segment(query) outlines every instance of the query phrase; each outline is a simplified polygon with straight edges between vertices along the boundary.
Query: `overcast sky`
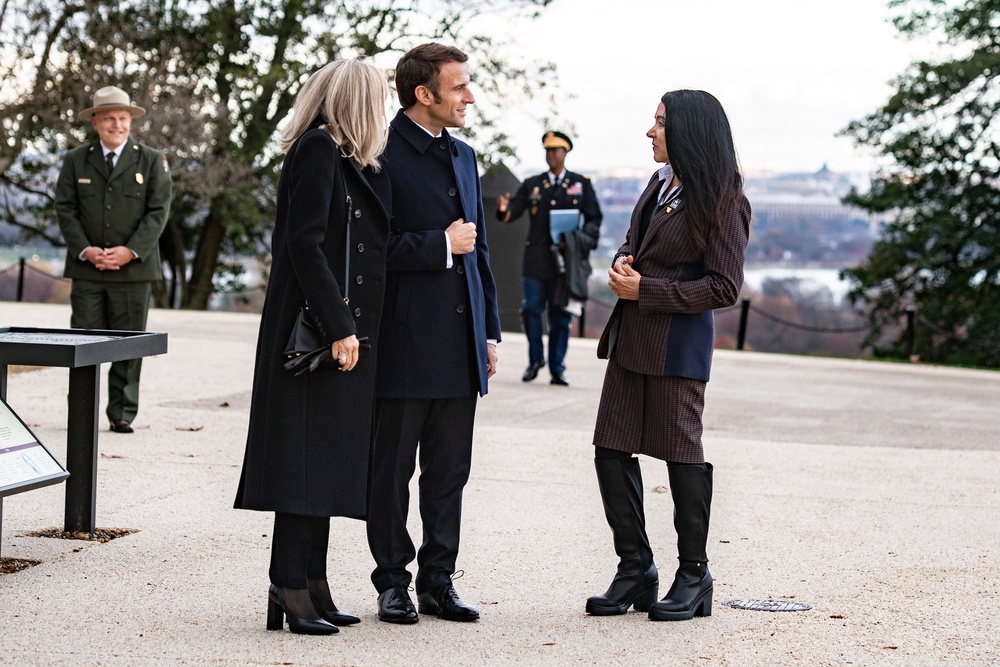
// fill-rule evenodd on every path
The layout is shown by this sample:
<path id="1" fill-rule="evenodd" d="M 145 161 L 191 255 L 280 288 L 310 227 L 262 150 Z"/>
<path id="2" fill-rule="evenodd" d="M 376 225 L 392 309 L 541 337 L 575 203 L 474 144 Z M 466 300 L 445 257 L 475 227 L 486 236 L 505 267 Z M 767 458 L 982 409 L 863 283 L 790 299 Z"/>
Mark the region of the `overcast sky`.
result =
<path id="1" fill-rule="evenodd" d="M 562 106 L 562 117 L 576 125 L 575 148 L 566 162 L 571 170 L 584 172 L 624 167 L 653 170 L 650 141 L 644 136 L 663 91 L 679 88 L 703 88 L 720 99 L 729 116 L 741 162 L 746 171 L 816 171 L 825 163 L 835 171 L 869 171 L 873 158 L 856 149 L 848 138 L 834 136 L 850 122 L 876 109 L 890 97 L 889 82 L 917 57 L 927 57 L 927 46 L 901 40 L 889 20 L 887 0 L 685 0 L 555 0 L 536 21 L 526 23 L 511 35 L 517 52 L 557 63 L 563 89 L 576 95 Z M 508 116 L 508 131 L 514 139 L 521 162 L 511 167 L 520 175 L 541 171 L 545 165 L 539 139 L 544 129 L 526 113 L 514 109 Z"/>

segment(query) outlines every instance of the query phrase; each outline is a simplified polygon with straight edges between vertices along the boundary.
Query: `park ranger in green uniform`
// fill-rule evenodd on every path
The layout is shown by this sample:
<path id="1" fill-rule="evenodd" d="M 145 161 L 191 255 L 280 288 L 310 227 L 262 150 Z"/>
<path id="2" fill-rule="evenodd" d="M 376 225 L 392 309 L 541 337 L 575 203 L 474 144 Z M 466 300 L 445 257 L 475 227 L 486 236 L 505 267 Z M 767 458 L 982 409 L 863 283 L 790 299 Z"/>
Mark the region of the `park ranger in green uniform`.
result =
<path id="1" fill-rule="evenodd" d="M 71 298 L 73 328 L 145 331 L 152 282 L 163 279 L 157 242 L 166 224 L 171 194 L 171 181 L 165 154 L 128 139 L 132 120 L 145 114 L 145 109 L 131 103 L 126 91 L 113 86 L 98 89 L 93 96 L 93 106 L 79 113 L 80 119 L 90 121 L 100 139 L 68 151 L 56 185 L 55 202 L 59 224 L 68 249 L 64 276 L 73 279 Z M 138 406 L 141 359 L 112 363 L 109 374 L 107 415 L 113 432 L 131 433 Z"/>

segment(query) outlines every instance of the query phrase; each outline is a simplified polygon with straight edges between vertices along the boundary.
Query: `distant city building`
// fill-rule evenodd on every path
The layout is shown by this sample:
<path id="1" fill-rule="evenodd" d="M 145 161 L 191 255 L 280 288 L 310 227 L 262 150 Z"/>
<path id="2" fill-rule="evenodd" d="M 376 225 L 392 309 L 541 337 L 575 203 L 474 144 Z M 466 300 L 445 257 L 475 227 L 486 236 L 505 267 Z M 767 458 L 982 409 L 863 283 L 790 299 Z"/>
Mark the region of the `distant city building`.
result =
<path id="1" fill-rule="evenodd" d="M 841 268 L 857 264 L 867 256 L 875 240 L 883 217 L 843 204 L 841 200 L 854 188 L 864 191 L 868 186 L 868 177 L 858 174 L 843 174 L 832 172 L 824 165 L 819 171 L 806 173 L 752 173 L 745 176 L 745 188 L 754 212 L 751 240 L 747 252 L 747 264 L 771 264 Z M 649 179 L 650 172 L 639 170 L 619 170 L 591 173 L 605 215 L 598 255 L 612 254 L 623 241 L 634 205 Z"/>

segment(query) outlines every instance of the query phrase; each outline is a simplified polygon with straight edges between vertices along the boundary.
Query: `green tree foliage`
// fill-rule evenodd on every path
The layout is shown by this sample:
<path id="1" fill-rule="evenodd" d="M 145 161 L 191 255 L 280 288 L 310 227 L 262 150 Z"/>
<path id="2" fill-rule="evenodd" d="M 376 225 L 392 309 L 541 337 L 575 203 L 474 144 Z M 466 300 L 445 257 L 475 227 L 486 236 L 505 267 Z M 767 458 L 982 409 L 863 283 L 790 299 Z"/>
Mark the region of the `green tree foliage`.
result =
<path id="1" fill-rule="evenodd" d="M 497 26 L 535 17 L 550 0 L 0 0 L 0 120 L 6 140 L 0 145 L 0 218 L 22 230 L 22 236 L 62 244 L 52 207 L 53 186 L 63 151 L 92 138 L 89 123 L 79 122 L 74 113 L 88 106 L 94 89 L 117 84 L 151 112 L 132 124 L 135 139 L 167 151 L 174 181 L 174 201 L 161 249 L 172 283 L 157 293 L 158 304 L 205 309 L 214 291 L 241 291 L 242 258 L 256 254 L 266 255 L 281 158 L 274 141 L 280 124 L 287 116 L 299 87 L 313 70 L 336 58 L 366 56 L 389 71 L 404 51 L 428 39 L 451 43 L 471 54 L 470 73 L 477 88 L 476 123 L 463 135 L 478 148 L 485 167 L 513 154 L 499 122 L 504 107 L 534 99 L 545 109 L 539 115 L 553 114 L 557 83 L 550 63 L 522 64 L 510 56 L 511 43 L 490 37 Z"/>
<path id="2" fill-rule="evenodd" d="M 1000 0 L 893 0 L 889 5 L 899 13 L 893 22 L 904 36 L 937 39 L 946 58 L 915 62 L 894 81 L 895 93 L 881 109 L 847 127 L 846 133 L 888 158 L 866 194 L 852 193 L 846 201 L 873 212 L 888 214 L 889 220 L 865 263 L 842 274 L 853 285 L 848 298 L 869 308 L 872 330 L 866 342 L 882 354 L 901 357 L 907 348 L 904 335 L 882 349 L 875 343 L 886 328 L 897 326 L 906 307 L 916 308 L 918 327 L 913 351 L 925 361 L 993 367 L 1000 367 L 1000 113 Z"/>

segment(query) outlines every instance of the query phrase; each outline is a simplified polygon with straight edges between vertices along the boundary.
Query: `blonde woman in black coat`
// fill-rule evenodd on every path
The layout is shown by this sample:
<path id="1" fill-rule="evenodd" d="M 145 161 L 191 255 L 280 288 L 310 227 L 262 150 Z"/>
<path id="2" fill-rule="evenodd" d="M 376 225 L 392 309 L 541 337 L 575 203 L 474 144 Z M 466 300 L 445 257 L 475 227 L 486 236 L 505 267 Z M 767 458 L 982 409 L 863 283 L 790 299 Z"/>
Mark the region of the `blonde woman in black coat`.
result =
<path id="1" fill-rule="evenodd" d="M 389 91 L 386 74 L 365 61 L 343 60 L 332 62 L 311 76 L 298 93 L 290 123 L 282 133 L 280 145 L 286 154 L 279 183 L 276 220 L 272 240 L 272 265 L 259 333 L 246 452 L 235 508 L 276 512 L 271 555 L 267 628 L 282 630 L 285 616 L 292 633 L 330 635 L 360 619 L 337 610 L 326 579 L 326 560 L 331 516 L 365 519 L 376 359 L 385 280 L 385 263 L 391 201 L 388 182 L 378 163 L 387 139 L 386 101 Z M 284 369 L 283 352 L 300 308 L 304 306 L 332 352 L 330 362 L 297 376 Z M 369 338 L 370 354 L 362 356 L 361 337 Z"/>

